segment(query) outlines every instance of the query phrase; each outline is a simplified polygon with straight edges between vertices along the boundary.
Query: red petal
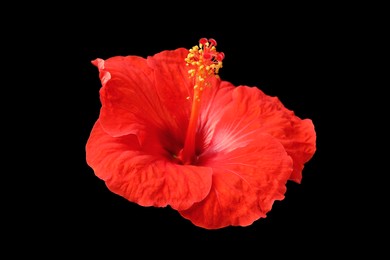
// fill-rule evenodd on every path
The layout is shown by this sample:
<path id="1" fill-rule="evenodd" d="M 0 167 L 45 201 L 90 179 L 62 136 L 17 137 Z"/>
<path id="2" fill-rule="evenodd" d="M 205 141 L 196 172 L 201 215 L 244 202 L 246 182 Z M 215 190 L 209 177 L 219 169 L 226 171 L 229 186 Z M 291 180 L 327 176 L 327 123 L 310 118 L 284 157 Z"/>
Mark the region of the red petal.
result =
<path id="1" fill-rule="evenodd" d="M 282 143 L 288 153 L 292 158 L 294 162 L 294 169 L 289 179 L 299 183 L 301 182 L 302 176 L 302 171 L 304 167 L 304 164 L 310 160 L 314 154 L 316 149 L 316 135 L 313 123 L 310 119 L 305 119 L 303 120 L 294 115 L 294 112 L 285 108 L 278 98 L 265 95 L 260 89 L 244 87 L 242 90 L 246 92 L 251 98 L 250 102 L 255 104 L 258 106 L 259 114 L 259 119 L 261 123 L 261 130 L 272 135 Z"/>
<path id="2" fill-rule="evenodd" d="M 226 114 L 226 109 L 228 109 L 229 105 L 232 101 L 232 91 L 234 90 L 235 86 L 228 82 L 224 81 L 220 81 L 214 80 L 210 88 L 206 88 L 203 94 L 202 100 L 200 117 L 198 129 L 198 137 L 197 135 L 198 143 L 198 150 L 203 151 L 207 149 L 211 142 L 213 137 L 216 125 L 220 120 L 220 118 Z"/>
<path id="3" fill-rule="evenodd" d="M 176 164 L 166 159 L 161 152 L 156 152 L 152 154 L 144 152 L 139 145 L 137 137 L 133 135 L 129 135 L 120 137 L 113 137 L 106 133 L 98 120 L 95 124 L 92 130 L 86 146 L 86 153 L 87 163 L 93 168 L 96 175 L 103 180 L 111 191 L 131 201 L 143 206 L 149 206 L 164 207 L 168 205 L 177 210 L 182 210 L 205 198 L 210 191 L 212 170 L 207 167 L 185 166 Z"/>
<path id="4" fill-rule="evenodd" d="M 213 168 L 213 185 L 210 193 L 205 199 L 187 210 L 180 212 L 182 216 L 190 220 L 195 224 L 210 229 L 221 228 L 229 225 L 238 226 L 245 226 L 249 225 L 261 217 L 265 217 L 267 213 L 271 208 L 274 201 L 283 199 L 286 188 L 285 185 L 292 171 L 292 160 L 280 142 L 269 134 L 262 131 L 259 116 L 258 103 L 253 101 L 253 95 L 249 95 L 246 88 L 239 87 L 229 92 L 225 92 L 222 96 L 225 101 L 223 107 L 209 108 L 210 115 L 218 114 L 218 119 L 215 123 L 212 119 L 205 123 L 213 134 L 209 145 L 199 159 L 198 164 Z"/>
<path id="5" fill-rule="evenodd" d="M 256 220 L 262 217 L 266 217 L 267 212 L 271 209 L 272 205 L 275 200 L 283 200 L 286 189 L 285 185 L 292 170 L 292 160 L 286 153 L 282 145 L 271 136 L 254 131 L 251 136 L 252 141 L 245 146 L 229 151 L 222 150 L 217 153 L 204 164 L 213 168 L 213 181 L 212 188 L 209 194 L 205 199 L 186 210 L 179 212 L 182 216 L 188 219 L 196 225 L 209 229 L 216 229 L 231 225 L 234 226 L 246 226 L 251 224 Z"/>
<path id="6" fill-rule="evenodd" d="M 294 168 L 292 173 L 289 179 L 299 183 L 300 183 L 302 179 L 302 172 L 305 163 L 309 161 L 313 156 L 316 150 L 316 135 L 313 123 L 310 119 L 301 120 L 294 116 L 291 120 L 291 127 L 288 133 L 285 138 L 281 138 L 279 139 L 285 148 L 287 152 L 292 158 L 294 162 Z"/>
<path id="7" fill-rule="evenodd" d="M 150 82 L 148 74 L 152 74 L 150 70 L 146 65 L 145 59 L 136 56 L 118 57 L 113 57 L 107 60 L 97 59 L 91 62 L 99 68 L 99 76 L 101 80 L 102 86 L 100 90 L 100 97 L 102 105 L 99 120 L 106 132 L 113 136 L 119 136 L 129 134 L 137 134 L 137 116 L 135 113 L 137 110 L 137 91 L 143 87 L 146 89 L 151 89 L 152 85 Z"/>
<path id="8" fill-rule="evenodd" d="M 113 136 L 120 136 L 130 134 L 136 134 L 142 143 L 145 135 L 151 131 L 158 135 L 168 133 L 171 140 L 183 139 L 186 129 L 182 126 L 187 124 L 189 116 L 191 104 L 186 98 L 189 94 L 191 88 L 184 59 L 189 51 L 185 49 L 178 49 L 174 51 L 165 51 L 145 59 L 136 56 L 118 57 L 114 57 L 105 61 L 98 59 L 93 62 L 99 69 L 102 86 L 100 93 L 102 105 L 100 116 L 101 123 L 106 132 Z"/>

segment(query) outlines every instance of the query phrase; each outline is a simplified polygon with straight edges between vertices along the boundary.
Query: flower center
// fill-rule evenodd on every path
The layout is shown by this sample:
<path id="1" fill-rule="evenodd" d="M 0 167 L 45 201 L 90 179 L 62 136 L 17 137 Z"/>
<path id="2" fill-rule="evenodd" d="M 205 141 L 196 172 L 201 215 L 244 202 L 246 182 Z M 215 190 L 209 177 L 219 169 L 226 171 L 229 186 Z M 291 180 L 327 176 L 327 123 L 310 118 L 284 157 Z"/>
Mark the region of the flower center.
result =
<path id="1" fill-rule="evenodd" d="M 197 127 L 201 104 L 201 100 L 203 92 L 206 87 L 210 87 L 209 79 L 212 77 L 219 77 L 218 74 L 220 68 L 222 68 L 222 61 L 224 58 L 224 53 L 216 51 L 217 42 L 213 39 L 209 39 L 203 38 L 199 40 L 199 44 L 191 48 L 185 60 L 186 64 L 189 68 L 188 72 L 190 77 L 194 82 L 191 113 L 185 141 L 183 148 L 178 156 L 182 163 L 189 164 L 195 163 L 197 159 L 196 150 L 196 141 Z"/>

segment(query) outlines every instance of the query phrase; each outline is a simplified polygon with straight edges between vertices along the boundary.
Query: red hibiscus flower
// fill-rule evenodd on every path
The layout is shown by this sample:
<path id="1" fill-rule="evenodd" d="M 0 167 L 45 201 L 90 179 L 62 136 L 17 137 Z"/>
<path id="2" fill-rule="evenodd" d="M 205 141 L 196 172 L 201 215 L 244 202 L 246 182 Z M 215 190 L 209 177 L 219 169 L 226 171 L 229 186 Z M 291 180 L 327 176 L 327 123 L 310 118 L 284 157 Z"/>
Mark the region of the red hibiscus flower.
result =
<path id="1" fill-rule="evenodd" d="M 289 179 L 300 184 L 304 164 L 311 159 L 316 149 L 316 135 L 312 121 L 308 119 L 301 119 L 284 107 L 277 97 L 269 97 L 256 87 L 236 86 L 219 78 L 218 71 L 222 66 L 223 52 L 217 52 L 215 39 L 202 39 L 190 50 L 183 48 L 162 52 L 147 58 L 135 56 L 117 56 L 104 60 L 99 58 L 91 61 L 98 69 L 102 86 L 100 90 L 101 109 L 99 117 L 93 127 L 86 145 L 86 159 L 88 164 L 112 192 L 142 206 L 166 207 L 170 206 L 195 225 L 207 229 L 216 229 L 228 226 L 248 226 L 269 212 L 275 200 L 282 200 L 286 191 L 286 184 Z"/>

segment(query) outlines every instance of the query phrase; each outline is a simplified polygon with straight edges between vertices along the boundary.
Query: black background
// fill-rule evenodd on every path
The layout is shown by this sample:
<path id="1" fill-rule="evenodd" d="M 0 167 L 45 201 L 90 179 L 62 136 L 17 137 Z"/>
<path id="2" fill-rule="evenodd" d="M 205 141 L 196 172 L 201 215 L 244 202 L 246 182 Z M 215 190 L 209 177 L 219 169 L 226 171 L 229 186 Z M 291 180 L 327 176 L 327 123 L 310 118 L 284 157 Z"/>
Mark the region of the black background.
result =
<path id="1" fill-rule="evenodd" d="M 25 72 L 34 82 L 34 87 L 25 92 L 26 104 L 30 104 L 26 115 L 32 119 L 28 150 L 34 157 L 30 164 L 37 169 L 25 178 L 37 183 L 18 206 L 30 218 L 20 220 L 19 224 L 28 230 L 25 241 L 33 241 L 39 233 L 44 239 L 41 246 L 58 248 L 57 253 L 76 248 L 89 248 L 93 252 L 109 248 L 115 252 L 134 252 L 140 250 L 139 246 L 148 245 L 146 252 L 152 252 L 154 246 L 169 245 L 165 250 L 175 254 L 182 244 L 203 253 L 203 246 L 223 245 L 222 251 L 242 250 L 247 247 L 277 256 L 282 253 L 318 255 L 333 255 L 337 252 L 351 252 L 345 241 L 357 237 L 364 229 L 350 218 L 360 202 L 351 190 L 350 173 L 346 164 L 346 146 L 351 140 L 347 130 L 352 108 L 344 104 L 351 89 L 346 68 L 350 61 L 353 46 L 349 38 L 355 31 L 343 9 L 319 7 L 287 6 L 261 9 L 251 6 L 243 6 L 230 12 L 198 6 L 195 10 L 160 11 L 155 5 L 152 10 L 119 6 L 107 6 L 97 9 L 68 8 L 64 13 L 53 12 L 32 26 L 24 23 L 30 34 L 25 39 L 31 51 L 23 47 L 17 47 L 31 69 Z M 97 68 L 91 64 L 92 59 L 131 55 L 146 57 L 162 51 L 181 47 L 190 48 L 202 37 L 213 38 L 218 42 L 218 50 L 225 53 L 224 67 L 220 71 L 221 78 L 237 85 L 256 86 L 269 95 L 278 97 L 288 109 L 293 110 L 298 117 L 312 119 L 317 132 L 317 150 L 312 159 L 304 166 L 302 184 L 288 183 L 285 200 L 276 202 L 266 218 L 257 220 L 249 227 L 229 227 L 218 230 L 205 230 L 195 226 L 170 208 L 141 207 L 110 192 L 85 161 L 85 146 L 91 129 L 99 114 L 100 105 L 99 94 L 100 84 Z M 31 98 L 30 93 L 40 97 L 43 103 Z M 45 125 L 43 129 L 34 125 Z"/>

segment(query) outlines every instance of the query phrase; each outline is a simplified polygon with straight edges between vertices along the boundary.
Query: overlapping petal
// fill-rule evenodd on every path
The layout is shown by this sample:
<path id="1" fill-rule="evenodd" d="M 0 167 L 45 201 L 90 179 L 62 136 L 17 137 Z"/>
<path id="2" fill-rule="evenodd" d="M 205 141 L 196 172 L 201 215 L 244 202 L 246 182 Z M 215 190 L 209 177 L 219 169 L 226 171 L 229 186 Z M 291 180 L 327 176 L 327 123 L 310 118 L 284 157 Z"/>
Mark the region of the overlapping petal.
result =
<path id="1" fill-rule="evenodd" d="M 199 226 L 210 229 L 215 229 L 231 225 L 236 226 L 248 226 L 261 217 L 265 217 L 271 208 L 274 201 L 283 199 L 286 188 L 285 185 L 291 174 L 293 163 L 291 158 L 286 152 L 283 146 L 276 138 L 261 130 L 257 104 L 252 100 L 253 96 L 248 95 L 246 87 L 239 87 L 224 93 L 222 99 L 228 102 L 216 109 L 210 109 L 209 113 L 219 117 L 217 121 L 205 123 L 208 129 L 212 128 L 213 135 L 210 143 L 199 159 L 199 165 L 211 167 L 213 171 L 213 183 L 210 193 L 205 199 L 186 210 L 180 211 L 181 215 Z"/>
<path id="2" fill-rule="evenodd" d="M 251 99 L 249 102 L 257 106 L 257 114 L 261 123 L 260 127 L 261 131 L 268 133 L 278 139 L 283 145 L 287 152 L 292 158 L 294 162 L 294 167 L 290 177 L 290 179 L 300 184 L 302 177 L 302 171 L 305 163 L 311 159 L 316 150 L 316 135 L 313 122 L 309 119 L 301 119 L 294 114 L 294 112 L 286 108 L 277 97 L 272 97 L 267 95 L 259 89 L 255 88 L 246 88 L 246 93 Z"/>
<path id="3" fill-rule="evenodd" d="M 151 149 L 154 145 L 148 146 L 146 153 L 142 148 L 136 136 L 131 134 L 119 137 L 113 137 L 106 133 L 98 120 L 92 129 L 91 134 L 86 146 L 87 162 L 94 170 L 96 175 L 103 180 L 111 191 L 131 201 L 143 206 L 149 206 L 164 207 L 168 205 L 175 209 L 180 210 L 186 209 L 194 203 L 202 200 L 209 192 L 211 187 L 212 173 L 210 167 L 203 167 L 188 165 L 180 165 L 168 160 L 164 153 L 158 150 L 152 153 Z"/>
<path id="4" fill-rule="evenodd" d="M 185 134 L 185 126 L 188 122 L 191 104 L 186 98 L 192 91 L 187 69 L 183 60 L 188 52 L 185 48 L 172 51 L 165 51 L 145 59 L 137 56 L 113 57 L 106 60 L 97 59 L 92 62 L 97 66 L 102 83 L 100 94 L 102 106 L 99 118 L 106 132 L 113 136 L 120 136 L 128 134 L 136 134 L 142 144 L 145 137 L 153 132 L 157 135 L 165 135 L 164 140 L 169 140 L 173 143 L 179 143 Z"/>

